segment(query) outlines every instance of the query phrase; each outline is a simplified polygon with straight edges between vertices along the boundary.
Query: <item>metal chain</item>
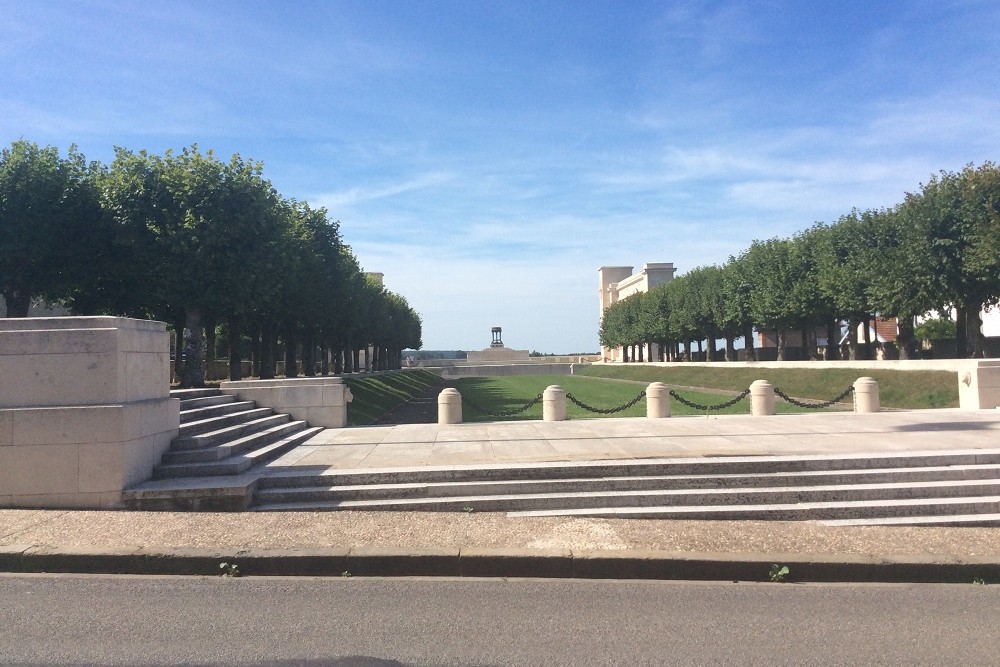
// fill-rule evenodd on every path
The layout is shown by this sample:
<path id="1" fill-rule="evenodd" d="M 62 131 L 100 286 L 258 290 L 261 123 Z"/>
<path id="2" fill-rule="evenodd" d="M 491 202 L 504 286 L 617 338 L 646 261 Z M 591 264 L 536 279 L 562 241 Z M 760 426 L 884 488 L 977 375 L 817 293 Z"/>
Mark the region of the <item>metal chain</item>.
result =
<path id="1" fill-rule="evenodd" d="M 494 412 L 480 406 L 469 399 L 463 396 L 462 401 L 476 411 L 487 416 L 498 417 L 506 417 L 515 415 L 524 412 L 542 400 L 543 396 L 540 392 L 537 396 L 518 408 L 506 411 Z"/>
<path id="2" fill-rule="evenodd" d="M 614 414 L 625 410 L 635 405 L 647 395 L 644 389 L 635 398 L 623 405 L 609 409 L 605 409 L 595 408 L 584 403 L 575 398 L 572 394 L 567 393 L 567 398 L 579 407 L 587 411 L 599 414 Z"/>
<path id="3" fill-rule="evenodd" d="M 819 409 L 829 407 L 840 402 L 854 391 L 854 386 L 849 386 L 846 390 L 836 397 L 828 401 L 817 403 L 807 403 L 796 400 L 786 394 L 777 387 L 773 388 L 774 393 L 789 403 L 802 408 Z"/>
<path id="4" fill-rule="evenodd" d="M 750 393 L 750 389 L 748 388 L 732 399 L 716 405 L 704 405 L 692 402 L 676 393 L 673 389 L 669 390 L 669 395 L 676 399 L 683 404 L 694 409 L 705 411 L 715 411 L 724 409 L 732 406 L 747 397 Z"/>

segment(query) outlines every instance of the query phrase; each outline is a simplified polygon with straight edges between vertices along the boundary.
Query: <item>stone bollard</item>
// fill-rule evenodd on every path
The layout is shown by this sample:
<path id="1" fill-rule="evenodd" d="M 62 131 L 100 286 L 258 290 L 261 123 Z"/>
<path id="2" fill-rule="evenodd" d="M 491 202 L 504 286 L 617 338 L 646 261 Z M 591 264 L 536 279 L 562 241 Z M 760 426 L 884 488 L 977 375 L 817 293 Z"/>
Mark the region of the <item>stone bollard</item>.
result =
<path id="1" fill-rule="evenodd" d="M 854 400 L 855 412 L 860 413 L 874 413 L 880 411 L 880 401 L 878 384 L 872 377 L 861 377 L 856 380 L 853 385 L 854 389 Z"/>
<path id="2" fill-rule="evenodd" d="M 751 402 L 751 412 L 752 416 L 763 416 L 775 414 L 775 396 L 773 387 L 767 380 L 757 380 L 750 384 Z"/>
<path id="3" fill-rule="evenodd" d="M 458 390 L 454 388 L 446 388 L 439 394 L 438 403 L 438 424 L 457 424 L 462 423 L 462 409 L 461 396 Z"/>
<path id="4" fill-rule="evenodd" d="M 660 382 L 653 382 L 646 388 L 647 412 L 647 418 L 653 419 L 670 417 L 669 387 L 665 384 Z"/>
<path id="5" fill-rule="evenodd" d="M 560 385 L 552 385 L 547 387 L 543 393 L 543 421 L 561 421 L 566 420 L 567 412 L 567 403 L 566 392 Z"/>

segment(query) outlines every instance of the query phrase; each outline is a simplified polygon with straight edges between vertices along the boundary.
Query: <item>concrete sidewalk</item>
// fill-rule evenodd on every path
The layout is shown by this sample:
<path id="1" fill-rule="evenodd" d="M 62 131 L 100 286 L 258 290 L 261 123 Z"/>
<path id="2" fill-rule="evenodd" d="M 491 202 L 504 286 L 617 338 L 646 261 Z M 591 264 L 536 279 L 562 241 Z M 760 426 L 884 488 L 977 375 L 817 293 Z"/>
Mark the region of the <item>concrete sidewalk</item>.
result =
<path id="1" fill-rule="evenodd" d="M 766 581 L 772 564 L 788 565 L 790 581 L 931 581 L 1000 583 L 1000 530 L 995 528 L 835 527 L 805 522 L 679 521 L 506 516 L 500 513 L 331 512 L 172 513 L 29 510 L 0 510 L 0 571 L 101 572 L 219 575 L 221 562 L 236 563 L 242 575 L 363 575 L 667 578 Z M 327 430 L 252 475 L 282 475 L 297 470 L 364 470 L 516 463 L 718 456 L 807 455 L 942 450 L 1000 449 L 1000 411 L 935 410 L 864 415 L 841 413 L 757 417 L 689 417 L 658 420 L 624 419 L 476 424 L 392 426 Z"/>

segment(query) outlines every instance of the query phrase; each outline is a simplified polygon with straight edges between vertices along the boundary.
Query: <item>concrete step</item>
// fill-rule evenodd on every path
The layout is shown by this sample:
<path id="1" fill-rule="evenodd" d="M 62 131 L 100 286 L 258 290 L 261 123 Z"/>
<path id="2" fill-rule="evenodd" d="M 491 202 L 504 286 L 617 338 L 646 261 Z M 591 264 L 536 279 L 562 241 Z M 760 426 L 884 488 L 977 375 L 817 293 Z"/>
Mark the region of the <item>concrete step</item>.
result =
<path id="1" fill-rule="evenodd" d="M 665 519 L 682 520 L 774 520 L 793 521 L 812 520 L 824 522 L 843 519 L 862 519 L 965 515 L 992 515 L 1000 512 L 1000 496 L 900 499 L 896 500 L 824 502 L 763 505 L 699 506 L 598 508 L 511 512 L 509 516 L 532 517 L 550 516 L 573 517 Z"/>
<path id="2" fill-rule="evenodd" d="M 367 484 L 421 484 L 438 483 L 542 480 L 547 482 L 563 479 L 569 480 L 662 477 L 748 478 L 755 475 L 799 474 L 860 471 L 872 471 L 877 474 L 886 470 L 921 468 L 956 468 L 960 466 L 1000 465 L 1000 449 L 980 450 L 837 456 L 772 456 L 658 459 L 643 461 L 552 462 L 523 464 L 476 465 L 380 470 L 368 470 L 315 474 L 292 471 L 267 477 L 260 482 L 260 488 L 328 487 Z"/>
<path id="3" fill-rule="evenodd" d="M 228 403 L 235 401 L 236 397 L 231 394 L 221 394 L 199 398 L 186 399 L 180 401 L 180 409 L 182 413 L 189 410 Z"/>
<path id="4" fill-rule="evenodd" d="M 925 516 L 891 517 L 839 519 L 821 521 L 822 525 L 835 526 L 903 526 L 952 527 L 983 527 L 1000 526 L 1000 513 L 994 514 L 968 514 Z"/>
<path id="5" fill-rule="evenodd" d="M 291 420 L 290 416 L 286 414 L 273 414 L 271 410 L 263 407 L 263 416 L 215 430 L 186 437 L 175 438 L 170 445 L 172 451 L 199 449 L 220 445 L 243 436 L 275 426 Z"/>
<path id="6" fill-rule="evenodd" d="M 176 389 L 170 390 L 169 395 L 172 398 L 177 398 L 183 400 L 215 396 L 219 395 L 222 392 L 217 388 L 191 388 L 189 389 Z"/>
<path id="7" fill-rule="evenodd" d="M 283 437 L 301 430 L 307 427 L 307 423 L 303 421 L 287 421 L 275 426 L 232 440 L 227 441 L 222 444 L 194 450 L 172 450 L 165 453 L 163 457 L 163 464 L 176 464 L 218 461 L 249 450 L 257 449 Z"/>
<path id="8" fill-rule="evenodd" d="M 245 412 L 256 408 L 256 403 L 253 401 L 237 401 L 232 399 L 235 397 L 229 397 L 229 401 L 207 406 L 203 406 L 190 409 L 185 409 L 182 407 L 180 414 L 180 421 L 182 426 L 197 422 L 202 422 L 210 418 L 223 416 L 238 412 Z"/>
<path id="9" fill-rule="evenodd" d="M 154 479 L 238 475 L 257 465 L 263 464 L 277 457 L 312 437 L 323 430 L 322 427 L 306 427 L 306 422 L 296 422 L 301 426 L 298 430 L 264 446 L 228 457 L 219 461 L 166 464 L 158 466 L 154 471 Z"/>
<path id="10" fill-rule="evenodd" d="M 276 485 L 272 477 L 260 486 L 259 498 L 263 503 L 341 500 L 387 499 L 413 497 L 484 496 L 531 493 L 614 492 L 671 489 L 739 489 L 780 486 L 813 485 L 839 485 L 885 483 L 904 483 L 953 480 L 1000 479 L 1000 464 L 972 464 L 974 465 L 844 471 L 840 470 L 772 473 L 752 475 L 695 475 L 517 480 L 439 482 L 413 482 L 370 484 L 344 482 L 345 475 L 329 475 L 328 484 L 302 487 Z"/>
<path id="11" fill-rule="evenodd" d="M 245 423 L 274 414 L 273 410 L 269 408 L 253 408 L 216 416 L 209 417 L 181 424 L 176 442 L 184 441 L 200 434 L 218 431 L 226 427 Z M 183 445 L 179 444 L 177 448 L 187 448 Z"/>
<path id="12" fill-rule="evenodd" d="M 438 511 L 460 511 L 470 508 L 477 511 L 503 512 L 603 508 L 626 508 L 752 505 L 779 505 L 852 501 L 878 502 L 891 500 L 1000 495 L 1000 479 L 933 482 L 727 489 L 698 489 L 603 492 L 551 493 L 529 493 L 509 495 L 479 496 L 376 498 L 360 500 L 315 498 L 311 502 L 332 502 L 339 509 L 366 510 Z M 262 506 L 271 507 L 280 503 L 266 502 L 272 495 L 260 490 L 257 495 Z"/>

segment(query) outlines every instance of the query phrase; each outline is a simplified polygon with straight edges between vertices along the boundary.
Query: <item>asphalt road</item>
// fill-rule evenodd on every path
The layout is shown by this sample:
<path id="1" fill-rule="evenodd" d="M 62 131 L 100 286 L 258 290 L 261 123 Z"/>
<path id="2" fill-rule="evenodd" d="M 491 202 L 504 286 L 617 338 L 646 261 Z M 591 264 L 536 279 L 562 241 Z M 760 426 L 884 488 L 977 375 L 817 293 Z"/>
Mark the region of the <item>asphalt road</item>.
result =
<path id="1" fill-rule="evenodd" d="M 830 585 L 542 580 L 365 579 L 141 577 L 108 576 L 0 575 L 0 663 L 146 664 L 521 665 L 801 664 L 840 665 L 984 665 L 1000 663 L 1000 586 L 954 585 Z"/>

